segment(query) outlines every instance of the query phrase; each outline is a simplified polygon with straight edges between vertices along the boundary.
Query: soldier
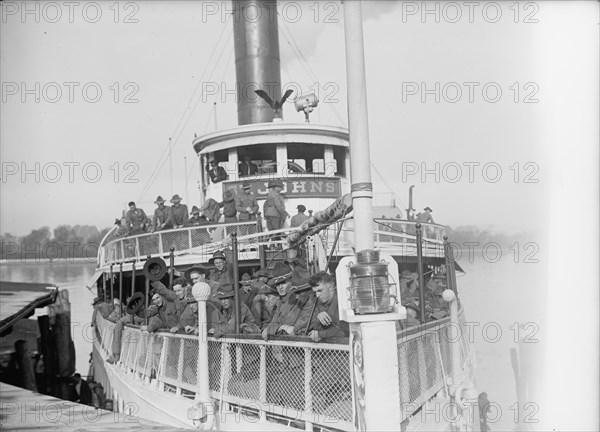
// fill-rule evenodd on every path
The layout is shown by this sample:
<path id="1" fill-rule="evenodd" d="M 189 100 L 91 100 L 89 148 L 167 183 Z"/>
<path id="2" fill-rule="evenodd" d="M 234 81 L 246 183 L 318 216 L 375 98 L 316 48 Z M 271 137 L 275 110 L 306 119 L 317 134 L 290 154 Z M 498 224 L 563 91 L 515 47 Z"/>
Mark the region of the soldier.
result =
<path id="1" fill-rule="evenodd" d="M 132 201 L 128 203 L 129 210 L 126 214 L 126 225 L 129 235 L 141 234 L 141 233 L 145 232 L 145 224 L 147 217 L 144 211 L 136 207 L 135 202 Z"/>
<path id="2" fill-rule="evenodd" d="M 153 288 L 153 292 L 159 294 L 168 302 L 174 303 L 177 316 L 180 317 L 187 305 L 188 289 L 188 284 L 186 279 L 182 277 L 177 277 L 173 283 L 173 290 L 167 289 L 166 286 L 159 281 L 150 282 Z M 179 329 L 178 325 L 170 326 L 171 333 L 176 333 Z"/>
<path id="3" fill-rule="evenodd" d="M 416 220 L 420 222 L 427 223 L 435 223 L 431 214 L 432 210 L 430 207 L 425 207 L 423 212 L 418 213 L 416 216 Z"/>
<path id="4" fill-rule="evenodd" d="M 268 188 L 270 189 L 264 204 L 263 211 L 264 215 L 267 220 L 267 226 L 268 230 L 277 230 L 282 228 L 286 219 L 289 215 L 285 209 L 285 205 L 284 198 L 280 195 L 284 187 L 283 183 L 279 180 L 273 180 L 268 183 Z"/>
<path id="5" fill-rule="evenodd" d="M 347 337 L 349 334 L 348 322 L 340 321 L 335 280 L 328 274 L 323 271 L 312 276 L 309 280 L 309 284 L 316 296 L 317 303 L 313 312 L 313 316 L 310 324 L 308 336 L 315 342 L 323 341 L 328 342 L 328 339 Z"/>
<path id="6" fill-rule="evenodd" d="M 309 320 L 313 304 L 312 299 L 308 296 L 298 294 L 311 287 L 307 284 L 300 284 L 294 287 L 292 284 L 292 270 L 288 267 L 284 265 L 276 268 L 268 285 L 275 287 L 279 294 L 281 300 L 271 322 L 262 332 L 263 339 L 267 340 L 269 336 L 278 334 L 297 335 L 303 334 Z"/>
<path id="7" fill-rule="evenodd" d="M 193 206 L 191 212 L 189 213 L 193 216 L 188 220 L 186 226 L 197 226 L 209 224 L 207 219 L 204 215 L 200 215 L 200 211 L 197 206 Z"/>
<path id="8" fill-rule="evenodd" d="M 224 192 L 223 196 L 223 200 L 220 206 L 223 207 L 224 223 L 233 223 L 237 222 L 237 214 L 235 196 L 235 191 L 229 189 Z"/>
<path id="9" fill-rule="evenodd" d="M 209 261 L 210 264 L 214 264 L 215 268 L 211 270 L 208 279 L 212 281 L 217 282 L 221 284 L 227 283 L 232 284 L 233 279 L 227 262 L 226 257 L 223 252 L 217 250 Z"/>
<path id="10" fill-rule="evenodd" d="M 258 293 L 253 302 L 253 314 L 255 318 L 255 321 L 262 331 L 270 324 L 276 311 L 280 301 L 280 297 L 276 288 L 265 284 L 259 289 Z M 259 303 L 261 307 L 259 308 Z"/>
<path id="11" fill-rule="evenodd" d="M 252 307 L 252 302 L 254 298 L 258 292 L 258 290 L 253 283 L 252 279 L 248 273 L 244 273 L 241 278 L 240 283 L 240 300 L 250 308 Z"/>
<path id="12" fill-rule="evenodd" d="M 226 333 L 235 333 L 235 316 L 233 304 L 234 291 L 232 284 L 227 283 L 222 285 L 217 293 L 217 296 L 221 304 L 221 314 L 217 323 L 215 323 L 214 328 L 210 329 L 208 333 L 213 333 L 217 339 Z M 259 329 L 255 323 L 249 308 L 244 303 L 240 303 L 240 331 L 243 333 L 259 333 Z"/>
<path id="13" fill-rule="evenodd" d="M 256 220 L 256 215 L 258 211 L 259 207 L 257 201 L 255 197 L 251 191 L 251 187 L 249 182 L 245 181 L 242 186 L 243 192 L 236 197 L 235 201 L 235 205 L 236 209 L 239 213 L 239 221 L 247 221 Z"/>
<path id="14" fill-rule="evenodd" d="M 182 198 L 177 194 L 175 194 L 170 201 L 173 205 L 170 209 L 169 216 L 167 220 L 167 225 L 169 225 L 173 228 L 181 228 L 185 226 L 188 220 L 188 210 L 187 205 L 181 204 Z"/>
<path id="15" fill-rule="evenodd" d="M 228 175 L 223 167 L 217 165 L 216 161 L 214 159 L 209 161 L 208 174 L 210 179 L 212 183 L 216 183 L 228 180 Z"/>
<path id="16" fill-rule="evenodd" d="M 164 205 L 165 201 L 159 194 L 154 203 L 157 204 L 157 208 L 155 209 L 152 221 L 152 227 L 154 231 L 156 231 L 170 228 L 172 227 L 167 225 L 167 221 L 169 217 L 170 211 L 170 207 Z"/>
<path id="17" fill-rule="evenodd" d="M 306 211 L 306 207 L 301 204 L 297 206 L 298 214 L 294 215 L 291 219 L 290 227 L 297 227 L 301 226 L 303 222 L 309 219 L 309 218 L 304 212 Z"/>
<path id="18" fill-rule="evenodd" d="M 244 161 L 240 163 L 239 168 L 239 173 L 240 177 L 244 177 L 254 175 L 257 173 L 258 169 L 257 165 L 253 163 L 252 163 L 250 155 L 246 155 L 243 157 Z"/>

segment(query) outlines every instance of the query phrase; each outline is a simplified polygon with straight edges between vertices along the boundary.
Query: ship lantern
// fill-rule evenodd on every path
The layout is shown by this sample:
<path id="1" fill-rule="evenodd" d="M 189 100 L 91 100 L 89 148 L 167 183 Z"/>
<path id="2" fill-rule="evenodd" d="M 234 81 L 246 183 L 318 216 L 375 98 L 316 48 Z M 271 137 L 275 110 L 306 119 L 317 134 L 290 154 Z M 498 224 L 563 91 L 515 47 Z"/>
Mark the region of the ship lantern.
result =
<path id="1" fill-rule="evenodd" d="M 394 284 L 389 282 L 388 277 L 388 264 L 380 261 L 378 250 L 365 250 L 357 253 L 357 264 L 350 266 L 350 270 L 351 280 L 349 297 L 351 306 L 355 314 L 387 313 L 392 312 L 393 306 L 392 298 L 397 301 L 396 296 L 390 292 L 394 288 Z"/>

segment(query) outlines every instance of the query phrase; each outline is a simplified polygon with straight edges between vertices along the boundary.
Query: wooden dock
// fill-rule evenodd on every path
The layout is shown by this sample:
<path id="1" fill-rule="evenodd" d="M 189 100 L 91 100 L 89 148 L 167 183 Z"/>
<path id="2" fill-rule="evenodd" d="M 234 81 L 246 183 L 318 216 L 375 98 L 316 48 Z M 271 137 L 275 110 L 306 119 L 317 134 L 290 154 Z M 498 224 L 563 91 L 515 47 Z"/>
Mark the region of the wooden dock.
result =
<path id="1" fill-rule="evenodd" d="M 12 431 L 17 430 L 59 431 L 63 432 L 74 431 L 146 431 L 182 431 L 187 429 L 177 429 L 139 418 L 133 411 L 129 414 L 107 411 L 41 394 L 0 382 L 0 430 Z"/>

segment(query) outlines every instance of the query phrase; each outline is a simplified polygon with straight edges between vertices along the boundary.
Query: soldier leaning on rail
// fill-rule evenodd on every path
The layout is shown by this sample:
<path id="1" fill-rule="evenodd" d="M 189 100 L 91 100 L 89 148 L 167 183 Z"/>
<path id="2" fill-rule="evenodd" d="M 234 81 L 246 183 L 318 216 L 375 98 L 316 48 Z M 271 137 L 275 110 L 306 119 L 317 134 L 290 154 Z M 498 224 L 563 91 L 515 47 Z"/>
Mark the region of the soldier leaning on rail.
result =
<path id="1" fill-rule="evenodd" d="M 292 282 L 292 270 L 287 266 L 283 265 L 276 268 L 268 285 L 274 286 L 279 293 L 281 300 L 271 322 L 262 332 L 263 339 L 267 340 L 270 335 L 282 334 L 293 335 L 298 335 L 303 333 L 308 323 L 314 300 L 309 296 L 298 294 L 311 287 L 307 284 L 298 282 L 298 286 L 293 287 Z"/>
<path id="2" fill-rule="evenodd" d="M 173 228 L 181 228 L 185 226 L 188 220 L 188 208 L 186 204 L 181 204 L 182 198 L 177 194 L 175 194 L 170 201 L 173 205 L 170 209 L 168 218 L 166 222 L 167 225 Z"/>
<path id="3" fill-rule="evenodd" d="M 157 204 L 157 207 L 154 211 L 152 222 L 152 230 L 157 231 L 172 228 L 171 226 L 166 223 L 169 218 L 170 212 L 170 206 L 164 206 L 165 200 L 159 195 L 154 203 Z"/>
<path id="4" fill-rule="evenodd" d="M 233 306 L 234 289 L 232 284 L 223 284 L 219 289 L 217 296 L 221 304 L 219 320 L 214 324 L 213 328 L 209 329 L 209 334 L 212 333 L 217 339 L 227 333 L 235 333 L 235 314 Z M 240 333 L 259 333 L 260 330 L 254 321 L 254 319 L 248 307 L 244 303 L 240 303 Z"/>
<path id="5" fill-rule="evenodd" d="M 145 228 L 146 220 L 148 219 L 143 209 L 138 209 L 135 204 L 136 203 L 132 201 L 128 203 L 129 210 L 126 214 L 126 227 L 129 235 L 141 234 L 145 232 Z"/>
<path id="6" fill-rule="evenodd" d="M 342 351 L 328 350 L 314 351 L 312 360 L 314 367 L 310 385 L 313 398 L 313 406 L 320 412 L 333 403 L 351 397 L 351 387 L 347 367 L 341 359 Z M 332 342 L 332 339 L 348 337 L 349 333 L 348 322 L 340 321 L 335 280 L 332 276 L 324 272 L 320 272 L 310 278 L 309 283 L 317 299 L 309 329 L 309 337 L 316 342 Z"/>

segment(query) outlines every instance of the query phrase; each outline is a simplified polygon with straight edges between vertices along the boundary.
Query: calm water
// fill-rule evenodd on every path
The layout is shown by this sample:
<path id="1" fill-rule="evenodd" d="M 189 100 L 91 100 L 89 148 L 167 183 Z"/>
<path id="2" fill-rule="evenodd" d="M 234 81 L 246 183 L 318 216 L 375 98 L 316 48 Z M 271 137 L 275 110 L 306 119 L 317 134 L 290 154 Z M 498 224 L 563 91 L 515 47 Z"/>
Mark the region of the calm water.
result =
<path id="1" fill-rule="evenodd" d="M 466 312 L 467 321 L 472 322 L 477 356 L 477 390 L 487 392 L 490 401 L 498 404 L 498 421 L 490 425 L 493 430 L 515 430 L 514 418 L 517 413 L 515 403 L 517 402 L 514 377 L 510 361 L 510 349 L 516 347 L 515 338 L 517 330 L 513 323 L 528 324 L 521 332 L 532 341 L 544 339 L 544 328 L 542 321 L 545 297 L 539 293 L 543 285 L 543 275 L 540 264 L 515 262 L 513 256 L 507 253 L 496 263 L 486 261 L 480 253 L 475 252 L 473 259 L 461 258 L 459 262 L 467 275 L 457 273 L 459 290 Z M 93 274 L 95 265 L 86 263 L 0 264 L 0 281 L 50 282 L 69 290 L 72 307 L 73 333 L 77 356 L 77 370 L 87 375 L 89 354 L 91 350 L 91 334 L 89 327 L 92 300 L 95 295 L 85 287 Z M 521 419 L 526 413 L 537 419 L 544 412 L 533 413 L 533 406 L 527 411 L 520 410 Z"/>

